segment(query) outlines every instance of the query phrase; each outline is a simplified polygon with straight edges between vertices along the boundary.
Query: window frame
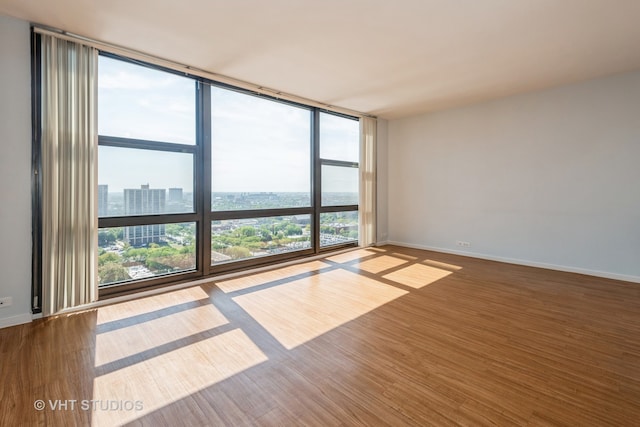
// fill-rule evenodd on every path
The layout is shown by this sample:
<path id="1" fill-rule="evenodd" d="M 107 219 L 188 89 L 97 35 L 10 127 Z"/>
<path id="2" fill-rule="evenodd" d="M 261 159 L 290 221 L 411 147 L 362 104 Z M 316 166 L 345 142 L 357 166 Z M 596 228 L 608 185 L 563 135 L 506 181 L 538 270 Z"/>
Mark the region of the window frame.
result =
<path id="1" fill-rule="evenodd" d="M 285 253 L 247 259 L 231 261 L 208 265 L 208 275 L 232 272 L 270 264 L 281 261 L 307 257 L 318 253 L 316 246 L 318 241 L 314 219 L 316 215 L 315 196 L 314 168 L 315 126 L 315 108 L 307 105 L 268 96 L 218 82 L 208 81 L 207 83 L 213 86 L 237 92 L 243 94 L 257 97 L 307 110 L 310 115 L 310 142 L 309 146 L 310 152 L 310 207 L 284 207 L 280 208 L 224 210 L 214 211 L 209 200 L 208 222 L 209 226 L 213 220 L 245 219 L 280 216 L 305 215 L 310 215 L 312 224 L 311 231 L 311 248 Z M 211 144 L 209 144 L 209 154 L 206 159 L 211 160 Z M 211 245 L 211 236 L 206 246 L 210 249 Z M 204 260 L 211 260 L 211 253 Z M 207 182 L 211 185 L 211 175 Z M 207 117 L 211 117 L 211 111 Z M 212 194 L 210 188 L 208 194 Z M 209 237 L 212 232 L 209 230 Z"/>
<path id="2" fill-rule="evenodd" d="M 195 145 L 102 135 L 98 135 L 98 146 L 192 154 L 194 163 L 193 174 L 193 212 L 153 214 L 124 216 L 104 216 L 98 218 L 98 229 L 144 225 L 182 223 L 193 222 L 196 228 L 196 266 L 194 270 L 159 275 L 154 277 L 102 285 L 98 289 L 98 296 L 100 300 L 135 292 L 188 282 L 231 272 L 236 272 L 289 260 L 294 260 L 350 247 L 357 247 L 358 242 L 347 242 L 342 244 L 320 247 L 320 214 L 329 212 L 358 211 L 358 205 L 321 206 L 321 169 L 323 164 L 352 167 L 359 165 L 354 162 L 346 162 L 320 158 L 320 113 L 326 113 L 357 121 L 356 117 L 255 92 L 154 64 L 148 63 L 100 49 L 99 55 L 160 71 L 193 79 L 195 92 L 196 136 Z M 211 204 L 211 152 L 212 146 L 211 89 L 214 86 L 305 109 L 309 112 L 310 128 L 309 148 L 310 152 L 310 206 L 306 207 L 213 211 Z M 211 263 L 211 225 L 214 220 L 243 219 L 291 215 L 310 215 L 311 232 L 309 248 L 283 253 L 218 263 Z M 41 108 L 40 36 L 32 31 L 32 103 L 33 148 L 32 157 L 33 177 L 32 182 L 33 224 L 33 269 L 32 298 L 34 314 L 41 311 L 39 306 L 42 293 L 41 256 L 40 169 L 41 171 L 40 124 Z"/>
<path id="3" fill-rule="evenodd" d="M 359 168 L 359 162 L 355 162 L 339 160 L 325 159 L 320 157 L 320 113 L 330 114 L 349 119 L 354 118 L 338 113 L 327 111 L 318 110 L 316 113 L 316 136 L 315 157 L 316 155 L 315 169 L 317 184 L 315 196 L 315 203 L 317 207 L 317 214 L 314 218 L 315 224 L 317 248 L 317 253 L 327 252 L 332 251 L 346 247 L 357 246 L 358 242 L 329 245 L 320 247 L 320 214 L 325 213 L 359 211 L 359 204 L 322 206 L 322 165 L 344 167 Z"/>
<path id="4" fill-rule="evenodd" d="M 181 223 L 194 222 L 196 227 L 195 269 L 186 271 L 164 274 L 148 278 L 107 284 L 98 286 L 99 299 L 105 297 L 114 296 L 133 291 L 192 280 L 202 277 L 201 255 L 203 251 L 201 238 L 202 218 L 199 212 L 201 202 L 203 166 L 201 160 L 203 148 L 202 124 L 199 120 L 199 108 L 201 108 L 203 93 L 201 79 L 166 68 L 149 64 L 107 52 L 99 51 L 99 55 L 116 60 L 192 79 L 194 86 L 195 116 L 195 144 L 186 144 L 102 135 L 98 135 L 98 146 L 154 151 L 172 153 L 185 153 L 193 155 L 193 212 L 98 217 L 98 229 L 118 227 Z"/>

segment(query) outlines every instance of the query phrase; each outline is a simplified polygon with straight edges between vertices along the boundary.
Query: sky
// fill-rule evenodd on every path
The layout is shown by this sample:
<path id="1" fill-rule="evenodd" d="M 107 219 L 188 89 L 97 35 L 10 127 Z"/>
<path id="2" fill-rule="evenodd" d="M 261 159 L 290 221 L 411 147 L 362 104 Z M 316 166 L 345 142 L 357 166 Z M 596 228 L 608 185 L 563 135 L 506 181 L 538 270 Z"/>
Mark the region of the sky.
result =
<path id="1" fill-rule="evenodd" d="M 310 185 L 310 110 L 236 92 L 213 86 L 211 90 L 212 106 L 212 192 L 307 192 Z M 195 145 L 195 82 L 191 79 L 101 56 L 99 62 L 98 97 L 98 133 L 103 135 Z M 143 184 L 149 184 L 151 188 L 181 187 L 186 192 L 193 191 L 193 156 L 188 153 L 170 153 L 141 149 L 135 150 L 101 146 L 99 150 L 99 184 L 108 184 L 110 192 L 118 192 L 126 188 L 138 188 Z M 357 121 L 321 112 L 320 124 L 321 158 L 358 162 L 359 125 Z M 323 190 L 329 192 L 357 191 L 357 173 L 355 169 L 325 167 L 322 182 Z"/>

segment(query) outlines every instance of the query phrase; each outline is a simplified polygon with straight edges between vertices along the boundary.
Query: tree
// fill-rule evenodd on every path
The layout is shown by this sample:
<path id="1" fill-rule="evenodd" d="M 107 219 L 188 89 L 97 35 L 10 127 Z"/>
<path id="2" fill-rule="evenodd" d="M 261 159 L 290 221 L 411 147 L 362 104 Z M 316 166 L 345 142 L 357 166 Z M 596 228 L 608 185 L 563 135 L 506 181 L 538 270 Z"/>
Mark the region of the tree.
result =
<path id="1" fill-rule="evenodd" d="M 286 226 L 285 231 L 286 235 L 289 236 L 294 235 L 298 235 L 302 233 L 302 228 L 299 226 L 294 224 L 290 224 Z"/>
<path id="2" fill-rule="evenodd" d="M 195 252 L 195 245 L 191 244 L 187 246 L 183 246 L 183 247 L 179 249 L 180 254 L 194 254 Z"/>
<path id="3" fill-rule="evenodd" d="M 335 227 L 323 225 L 320 227 L 321 233 L 328 234 L 335 234 Z"/>
<path id="4" fill-rule="evenodd" d="M 254 227 L 248 226 L 242 226 L 236 230 L 236 235 L 239 237 L 251 237 L 256 235 L 256 231 Z"/>
<path id="5" fill-rule="evenodd" d="M 127 270 L 121 265 L 113 262 L 110 262 L 98 267 L 99 284 L 104 284 L 124 281 L 130 279 L 130 277 Z"/>
<path id="6" fill-rule="evenodd" d="M 98 240 L 99 246 L 108 246 L 113 244 L 117 241 L 123 239 L 124 232 L 122 227 L 116 227 L 118 228 L 101 229 L 98 233 Z"/>
<path id="7" fill-rule="evenodd" d="M 112 232 L 111 234 L 111 230 L 102 230 L 98 232 L 98 242 L 99 246 L 108 246 L 116 242 L 116 237 Z"/>
<path id="8" fill-rule="evenodd" d="M 225 249 L 224 253 L 229 256 L 233 259 L 238 259 L 247 258 L 251 257 L 251 252 L 247 248 L 239 246 L 235 246 Z"/>
<path id="9" fill-rule="evenodd" d="M 183 230 L 181 226 L 181 224 L 166 224 L 165 227 L 165 231 L 167 235 L 176 236 L 182 235 L 181 231 Z"/>
<path id="10" fill-rule="evenodd" d="M 121 258 L 118 254 L 111 252 L 105 252 L 98 257 L 98 266 L 102 266 L 109 263 L 113 263 L 120 264 L 122 259 Z"/>
<path id="11" fill-rule="evenodd" d="M 133 261 L 138 262 L 145 260 L 147 257 L 148 249 L 144 248 L 137 248 L 129 247 L 124 251 L 123 258 L 124 260 L 129 262 Z"/>
<path id="12" fill-rule="evenodd" d="M 262 226 L 259 230 L 259 234 L 261 241 L 266 243 L 271 241 L 273 238 L 271 232 L 271 230 L 265 226 Z"/>
<path id="13" fill-rule="evenodd" d="M 265 243 L 267 243 L 273 240 L 273 237 L 269 231 L 261 230 L 261 241 Z"/>

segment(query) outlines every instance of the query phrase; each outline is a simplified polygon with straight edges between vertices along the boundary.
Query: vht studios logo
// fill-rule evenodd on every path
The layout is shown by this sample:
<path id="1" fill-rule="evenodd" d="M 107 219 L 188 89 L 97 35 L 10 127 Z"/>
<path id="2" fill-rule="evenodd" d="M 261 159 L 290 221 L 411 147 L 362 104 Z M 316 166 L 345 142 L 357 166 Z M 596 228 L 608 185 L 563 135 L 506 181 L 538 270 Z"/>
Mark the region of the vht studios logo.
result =
<path id="1" fill-rule="evenodd" d="M 34 409 L 41 411 L 47 409 L 55 411 L 73 411 L 77 410 L 86 411 L 143 411 L 143 401 L 134 400 L 90 400 L 86 399 L 82 400 L 72 399 L 63 400 L 57 399 L 55 400 L 36 400 L 34 403 Z"/>

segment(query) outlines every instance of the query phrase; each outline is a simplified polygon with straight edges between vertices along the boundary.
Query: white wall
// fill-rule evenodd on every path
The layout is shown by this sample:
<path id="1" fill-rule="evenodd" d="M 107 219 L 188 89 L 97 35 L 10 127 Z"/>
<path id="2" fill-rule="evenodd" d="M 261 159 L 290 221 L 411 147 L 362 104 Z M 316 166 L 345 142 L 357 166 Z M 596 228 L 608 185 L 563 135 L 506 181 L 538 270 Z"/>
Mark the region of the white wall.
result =
<path id="1" fill-rule="evenodd" d="M 636 281 L 640 281 L 640 72 L 634 72 L 427 115 L 396 120 L 389 123 L 388 159 L 389 167 L 389 240 L 413 246 L 468 253 L 476 256 Z M 471 242 L 468 248 L 457 246 L 456 241 Z"/>
<path id="2" fill-rule="evenodd" d="M 377 178 L 376 186 L 377 190 L 376 199 L 377 203 L 376 214 L 377 218 L 376 233 L 376 243 L 382 243 L 388 240 L 388 164 L 387 160 L 388 146 L 388 122 L 383 119 L 377 119 L 377 148 L 376 152 L 377 156 L 376 172 Z"/>
<path id="3" fill-rule="evenodd" d="M 30 73 L 30 32 L 28 23 L 0 15 L 0 298 L 13 296 L 13 306 L 0 309 L 0 327 L 31 321 L 31 201 L 30 166 L 31 144 Z"/>

